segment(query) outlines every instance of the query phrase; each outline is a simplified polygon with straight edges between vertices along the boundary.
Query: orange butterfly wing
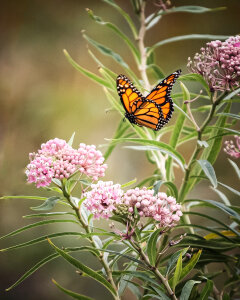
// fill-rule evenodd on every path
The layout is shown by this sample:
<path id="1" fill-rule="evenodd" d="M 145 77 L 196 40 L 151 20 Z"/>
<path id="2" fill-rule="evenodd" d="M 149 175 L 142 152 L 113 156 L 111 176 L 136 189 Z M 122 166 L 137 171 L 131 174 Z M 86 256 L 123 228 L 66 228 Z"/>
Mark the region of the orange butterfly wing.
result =
<path id="1" fill-rule="evenodd" d="M 170 75 L 157 85 L 151 92 L 147 97 L 143 97 L 143 95 L 137 90 L 129 79 L 124 75 L 119 75 L 117 79 L 117 89 L 123 106 L 126 112 L 125 115 L 130 122 L 139 126 L 144 126 L 152 129 L 157 131 L 165 124 L 168 122 L 171 117 L 173 110 L 173 103 L 170 94 L 173 85 L 180 74 L 182 70 L 178 70 Z"/>
<path id="2" fill-rule="evenodd" d="M 119 75 L 117 79 L 117 87 L 118 93 L 120 97 L 122 104 L 126 112 L 127 113 L 131 114 L 132 112 L 132 106 L 134 102 L 140 99 L 142 99 L 143 96 L 142 95 L 133 85 L 131 81 L 124 75 Z"/>
<path id="3" fill-rule="evenodd" d="M 170 96 L 171 91 L 172 87 L 176 80 L 180 75 L 181 74 L 181 70 L 177 70 L 177 71 L 173 73 L 167 77 L 156 86 L 146 98 L 146 99 L 154 101 L 160 109 L 161 113 L 162 121 L 163 125 L 167 123 L 171 117 L 174 110 L 173 106 L 173 102 Z"/>

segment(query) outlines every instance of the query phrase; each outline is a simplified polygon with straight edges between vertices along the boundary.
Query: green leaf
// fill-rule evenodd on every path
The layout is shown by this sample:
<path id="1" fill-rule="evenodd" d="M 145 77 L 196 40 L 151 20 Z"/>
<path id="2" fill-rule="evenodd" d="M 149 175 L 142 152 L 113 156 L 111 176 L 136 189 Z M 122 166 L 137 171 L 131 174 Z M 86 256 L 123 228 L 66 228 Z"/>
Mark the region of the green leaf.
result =
<path id="1" fill-rule="evenodd" d="M 75 136 L 75 132 L 74 132 L 68 142 L 68 145 L 71 146 L 73 145 L 74 138 Z"/>
<path id="2" fill-rule="evenodd" d="M 205 80 L 202 75 L 194 73 L 190 73 L 190 74 L 181 75 L 179 79 L 181 81 L 196 81 L 200 83 L 204 88 L 209 96 L 210 96 L 210 92 L 208 84 Z"/>
<path id="3" fill-rule="evenodd" d="M 41 221 L 31 224 L 28 225 L 18 229 L 1 237 L 0 238 L 1 239 L 8 237 L 13 236 L 22 232 L 29 229 L 40 226 L 55 223 L 71 223 L 80 224 L 77 221 L 73 220 L 65 220 L 54 219 L 50 220 L 47 220 Z"/>
<path id="4" fill-rule="evenodd" d="M 232 209 L 224 204 L 223 203 L 212 200 L 199 200 L 203 202 L 209 203 L 225 212 L 226 213 L 234 217 L 240 221 L 240 215 Z"/>
<path id="5" fill-rule="evenodd" d="M 121 138 L 129 127 L 129 124 L 120 120 L 118 127 L 114 135 L 114 139 L 116 139 Z M 105 161 L 106 161 L 113 151 L 116 146 L 116 144 L 110 142 L 107 149 L 104 154 Z"/>
<path id="6" fill-rule="evenodd" d="M 147 245 L 147 254 L 151 265 L 154 266 L 156 261 L 157 253 L 157 242 L 160 235 L 161 229 L 158 229 L 152 233 L 149 238 Z"/>
<path id="7" fill-rule="evenodd" d="M 135 182 L 136 184 L 137 179 L 136 178 L 126 183 L 121 185 L 121 188 L 123 188 L 133 185 Z"/>
<path id="8" fill-rule="evenodd" d="M 64 236 L 68 236 L 68 235 L 72 236 L 85 237 L 87 236 L 83 234 L 78 232 L 59 232 L 61 233 L 56 233 L 50 234 L 43 236 L 40 237 L 26 242 L 9 247 L 8 248 L 0 249 L 0 252 L 4 252 L 6 251 L 20 248 L 33 245 L 41 242 L 46 241 L 47 238 L 54 238 Z"/>
<path id="9" fill-rule="evenodd" d="M 72 66 L 84 75 L 89 78 L 95 82 L 96 82 L 102 86 L 106 87 L 107 88 L 112 89 L 112 88 L 111 84 L 102 78 L 87 70 L 82 67 L 75 62 L 71 57 L 66 50 L 63 50 L 65 56 Z"/>
<path id="10" fill-rule="evenodd" d="M 177 262 L 180 255 L 184 256 L 188 250 L 190 248 L 188 247 L 180 250 L 179 250 L 173 254 L 168 262 L 167 268 L 166 271 L 166 276 L 168 275 L 171 269 L 175 264 Z"/>
<path id="11" fill-rule="evenodd" d="M 194 5 L 187 5 L 185 6 L 173 7 L 164 11 L 161 12 L 161 14 L 167 14 L 180 12 L 189 13 L 194 13 L 199 14 L 204 13 L 217 11 L 221 10 L 225 10 L 227 8 L 225 7 L 210 8 Z"/>
<path id="12" fill-rule="evenodd" d="M 173 151 L 166 150 L 162 148 L 155 146 L 151 146 L 151 145 L 149 146 L 124 146 L 124 148 L 136 150 L 141 151 L 160 151 L 162 153 L 169 155 L 181 168 L 184 172 L 184 166 L 182 162 L 184 161 L 184 159 L 178 152 L 174 150 L 174 154 Z M 159 143 L 161 142 L 156 142 Z M 150 140 L 149 141 L 150 143 Z M 176 154 L 178 155 L 175 155 Z"/>
<path id="13" fill-rule="evenodd" d="M 216 188 L 212 188 L 213 191 L 216 192 L 221 199 L 224 203 L 226 205 L 230 205 L 230 202 L 224 193 L 223 193 L 217 189 Z"/>
<path id="14" fill-rule="evenodd" d="M 197 160 L 197 161 L 201 167 L 205 174 L 208 178 L 212 184 L 214 188 L 216 188 L 218 184 L 216 176 L 214 169 L 210 163 L 206 160 Z"/>
<path id="15" fill-rule="evenodd" d="M 186 282 L 186 283 L 182 289 L 182 290 L 179 300 L 188 300 L 190 296 L 192 289 L 195 284 L 201 283 L 201 281 L 190 280 Z"/>
<path id="16" fill-rule="evenodd" d="M 102 276 L 98 273 L 92 269 L 83 264 L 79 261 L 62 250 L 52 243 L 51 240 L 48 239 L 48 241 L 58 254 L 62 256 L 64 259 L 77 268 L 89 277 L 97 281 L 103 285 L 111 292 L 113 296 L 116 296 L 116 292 L 110 283 Z"/>
<path id="17" fill-rule="evenodd" d="M 52 282 L 62 291 L 66 294 L 72 297 L 73 298 L 80 300 L 92 300 L 94 299 L 83 295 L 81 295 L 70 290 L 64 288 L 60 285 L 53 279 L 52 278 Z"/>
<path id="18" fill-rule="evenodd" d="M 148 54 L 154 50 L 156 49 L 156 48 L 169 43 L 181 41 L 186 40 L 198 39 L 205 40 L 224 40 L 228 38 L 229 38 L 229 36 L 221 35 L 200 34 L 187 34 L 189 35 L 184 35 L 172 37 L 161 41 L 157 43 L 148 49 Z"/>
<path id="19" fill-rule="evenodd" d="M 230 191 L 238 196 L 240 196 L 240 192 L 227 185 L 223 184 L 224 183 L 219 182 L 219 186 L 220 185 L 224 187 Z"/>
<path id="20" fill-rule="evenodd" d="M 114 31 L 117 35 L 121 37 L 123 41 L 127 44 L 133 54 L 135 59 L 137 63 L 140 63 L 140 54 L 138 50 L 128 37 L 114 24 L 112 23 L 103 21 L 101 18 L 93 14 L 93 11 L 89 9 L 86 9 L 90 17 L 99 24 L 107 27 Z"/>
<path id="21" fill-rule="evenodd" d="M 137 39 L 138 36 L 136 28 L 133 22 L 131 17 L 120 7 L 112 0 L 102 0 L 106 3 L 112 6 L 124 17 L 128 24 L 132 32 L 135 39 Z"/>
<path id="22" fill-rule="evenodd" d="M 56 204 L 60 199 L 60 197 L 58 196 L 51 196 L 53 197 L 49 197 L 44 203 L 39 206 L 33 207 L 30 208 L 33 210 L 40 211 L 44 211 L 53 209 Z"/>
<path id="23" fill-rule="evenodd" d="M 229 100 L 234 97 L 234 96 L 239 94 L 240 92 L 240 88 L 236 89 L 225 97 L 223 100 Z"/>
<path id="24" fill-rule="evenodd" d="M 238 177 L 239 180 L 240 178 L 240 170 L 236 163 L 230 159 L 228 159 L 228 160 L 233 167 Z"/>
<path id="25" fill-rule="evenodd" d="M 173 291 L 175 291 L 175 287 L 176 287 L 180 279 L 181 274 L 182 270 L 182 253 L 180 253 L 179 258 L 178 258 L 176 267 L 172 280 L 172 287 Z"/>
<path id="26" fill-rule="evenodd" d="M 238 115 L 230 113 L 218 113 L 217 115 L 230 117 L 235 119 L 240 120 L 240 115 Z"/>
<path id="27" fill-rule="evenodd" d="M 155 146 L 156 148 L 138 148 L 140 150 L 161 150 L 161 151 L 173 156 L 177 163 L 178 162 L 183 169 L 184 169 L 185 164 L 185 160 L 184 159 L 177 151 L 167 144 L 163 143 L 163 142 L 145 139 L 133 138 L 119 138 L 121 139 L 113 140 L 117 143 L 126 142 L 130 142 L 142 144 L 146 146 Z"/>
<path id="28" fill-rule="evenodd" d="M 36 214 L 26 215 L 22 217 L 24 218 L 28 218 L 43 217 L 61 216 L 66 215 L 71 215 L 75 217 L 75 214 L 70 212 L 53 212 L 49 213 L 44 213 Z"/>
<path id="29" fill-rule="evenodd" d="M 134 73 L 129 67 L 128 65 L 122 58 L 119 54 L 115 52 L 111 49 L 103 45 L 92 39 L 85 34 L 83 34 L 83 37 L 91 44 L 103 54 L 112 58 L 127 71 L 129 75 L 134 78 L 135 82 L 138 82 L 138 79 Z"/>
<path id="30" fill-rule="evenodd" d="M 179 277 L 179 282 L 189 274 L 190 272 L 195 266 L 199 259 L 202 252 L 202 250 L 199 250 L 198 252 L 194 254 L 188 264 L 183 268 Z M 173 281 L 173 276 L 169 281 L 170 285 L 172 285 Z M 179 242 L 178 246 L 180 244 Z"/>
<path id="31" fill-rule="evenodd" d="M 176 149 L 178 141 L 180 138 L 181 133 L 184 123 L 185 119 L 185 115 L 183 114 L 179 114 L 175 124 L 174 130 L 172 132 L 169 144 L 172 148 Z M 172 160 L 172 159 L 173 158 L 169 157 L 166 163 L 166 175 L 168 180 L 172 179 L 171 178 Z M 183 94 L 183 101 L 190 100 L 190 95 L 188 90 L 184 84 L 182 83 L 180 83 Z M 187 107 L 184 103 L 182 106 L 182 110 L 186 113 Z"/>
<path id="32" fill-rule="evenodd" d="M 129 282 L 127 281 L 131 281 L 131 280 L 133 277 L 133 275 L 129 275 L 131 274 L 127 275 L 123 275 L 121 278 L 119 287 L 118 292 L 118 293 L 120 296 L 124 293 L 125 289 L 129 286 Z M 125 270 L 132 271 L 136 271 L 137 269 L 137 264 L 135 263 L 130 263 Z"/>
<path id="33" fill-rule="evenodd" d="M 162 70 L 155 64 L 149 64 L 147 67 L 148 70 L 153 70 L 155 77 L 158 81 L 163 78 L 165 77 L 165 76 Z"/>
<path id="34" fill-rule="evenodd" d="M 207 282 L 202 291 L 199 297 L 199 300 L 207 300 L 213 288 L 213 281 L 211 280 L 207 280 Z"/>
<path id="35" fill-rule="evenodd" d="M 155 182 L 153 186 L 154 188 L 155 196 L 158 193 L 160 188 L 163 184 L 167 186 L 171 192 L 171 195 L 175 197 L 177 200 L 178 198 L 178 190 L 174 183 L 173 183 L 169 181 L 167 181 L 159 180 Z"/>

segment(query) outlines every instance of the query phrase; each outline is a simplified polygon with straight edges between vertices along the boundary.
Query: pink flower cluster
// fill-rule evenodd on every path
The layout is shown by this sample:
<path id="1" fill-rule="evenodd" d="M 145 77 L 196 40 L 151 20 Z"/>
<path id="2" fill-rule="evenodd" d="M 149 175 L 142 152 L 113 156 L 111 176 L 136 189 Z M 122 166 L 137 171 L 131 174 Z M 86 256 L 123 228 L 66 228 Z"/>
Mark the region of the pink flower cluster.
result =
<path id="1" fill-rule="evenodd" d="M 99 217 L 107 218 L 111 217 L 114 212 L 118 214 L 119 213 L 128 216 L 134 213 L 134 209 L 136 209 L 141 217 L 151 217 L 157 221 L 161 227 L 172 227 L 180 220 L 180 216 L 182 216 L 181 208 L 180 204 L 177 204 L 175 198 L 170 196 L 169 197 L 164 193 L 159 193 L 154 196 L 154 191 L 146 188 L 138 189 L 140 188 L 130 189 L 125 193 L 121 190 L 121 186 L 118 184 L 113 185 L 112 181 L 106 182 L 99 181 L 97 184 L 92 184 L 90 191 L 82 195 L 87 198 L 84 203 L 88 210 L 92 212 L 95 218 L 101 218 Z"/>
<path id="2" fill-rule="evenodd" d="M 140 188 L 131 189 L 126 192 L 124 196 L 123 201 L 129 208 L 130 213 L 134 212 L 134 206 L 138 211 L 140 216 L 145 217 L 151 217 L 157 221 L 161 227 L 171 227 L 175 225 L 175 223 L 179 221 L 182 214 L 181 209 L 181 205 L 176 203 L 176 199 L 174 197 L 168 196 L 164 193 L 159 193 L 154 196 L 154 191 L 149 189 L 145 188 L 139 189 Z"/>
<path id="3" fill-rule="evenodd" d="M 233 37 L 228 38 L 224 43 L 218 40 L 207 43 L 205 48 L 201 48 L 201 53 L 196 53 L 193 59 L 189 58 L 187 67 L 188 66 L 189 70 L 195 73 L 201 74 L 205 79 L 208 83 L 211 90 L 228 91 L 239 87 L 240 75 L 240 35 Z"/>
<path id="4" fill-rule="evenodd" d="M 121 203 L 123 192 L 121 188 L 120 184 L 115 184 L 114 186 L 112 181 L 105 182 L 101 181 L 100 181 L 96 184 L 92 184 L 91 187 L 91 191 L 87 192 L 82 196 L 87 198 L 85 199 L 84 204 L 88 210 L 92 212 L 95 218 L 109 218 L 112 214 L 113 211 L 116 210 L 117 205 Z"/>
<path id="5" fill-rule="evenodd" d="M 224 151 L 231 156 L 236 158 L 240 158 L 240 137 L 238 136 L 234 136 L 235 138 L 236 144 L 236 146 L 232 140 L 228 141 L 225 141 L 225 146 Z"/>
<path id="6" fill-rule="evenodd" d="M 61 179 L 67 178 L 75 172 L 78 171 L 90 177 L 95 181 L 104 176 L 107 165 L 103 164 L 104 160 L 101 152 L 97 150 L 94 145 L 89 146 L 81 143 L 78 149 L 74 149 L 64 140 L 56 138 L 52 140 L 49 140 L 46 144 L 42 144 L 40 150 L 36 153 L 29 153 L 30 162 L 27 166 L 26 170 L 27 180 L 30 183 L 36 183 L 36 187 L 49 186 L 53 178 Z"/>

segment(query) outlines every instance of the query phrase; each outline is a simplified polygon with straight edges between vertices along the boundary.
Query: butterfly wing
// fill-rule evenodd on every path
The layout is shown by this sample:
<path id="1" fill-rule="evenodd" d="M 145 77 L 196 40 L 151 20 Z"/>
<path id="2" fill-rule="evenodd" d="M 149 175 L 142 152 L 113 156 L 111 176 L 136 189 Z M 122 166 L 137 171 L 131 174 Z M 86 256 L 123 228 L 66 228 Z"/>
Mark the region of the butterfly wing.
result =
<path id="1" fill-rule="evenodd" d="M 132 107 L 134 102 L 139 100 L 143 97 L 141 93 L 137 90 L 129 79 L 124 75 L 119 75 L 117 78 L 117 90 L 121 100 L 122 104 L 124 108 L 127 113 L 132 114 Z"/>
<path id="2" fill-rule="evenodd" d="M 146 96 L 146 99 L 149 100 L 154 101 L 159 108 L 160 108 L 161 118 L 162 118 L 161 122 L 162 126 L 159 129 L 165 124 L 168 122 L 171 117 L 174 110 L 173 106 L 173 102 L 170 96 L 170 95 L 173 85 L 178 77 L 180 76 L 181 72 L 181 70 L 177 70 L 177 71 L 173 73 L 167 77 L 162 81 L 151 91 L 149 95 Z"/>
<path id="3" fill-rule="evenodd" d="M 163 126 L 162 123 L 161 113 L 160 109 L 153 101 L 149 100 L 146 100 L 146 98 L 135 101 L 132 106 L 132 114 L 134 115 L 135 119 L 135 123 L 140 126 L 144 126 L 150 128 L 154 130 L 158 130 Z"/>

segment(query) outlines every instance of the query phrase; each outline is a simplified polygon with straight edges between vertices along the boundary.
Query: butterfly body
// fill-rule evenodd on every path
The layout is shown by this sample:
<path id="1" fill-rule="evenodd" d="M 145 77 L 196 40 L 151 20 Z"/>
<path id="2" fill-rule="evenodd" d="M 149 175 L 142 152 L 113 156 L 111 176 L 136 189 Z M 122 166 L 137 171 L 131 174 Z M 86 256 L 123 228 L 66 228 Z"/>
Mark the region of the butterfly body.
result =
<path id="1" fill-rule="evenodd" d="M 133 124 L 140 126 L 144 126 L 152 129 L 156 131 L 160 130 L 162 126 L 166 124 L 171 117 L 173 110 L 173 103 L 170 94 L 173 85 L 180 74 L 182 70 L 178 70 L 167 77 L 162 81 L 145 97 L 137 90 L 129 79 L 124 75 L 119 75 L 117 79 L 117 89 L 123 106 L 125 110 L 125 115 L 128 120 Z"/>

